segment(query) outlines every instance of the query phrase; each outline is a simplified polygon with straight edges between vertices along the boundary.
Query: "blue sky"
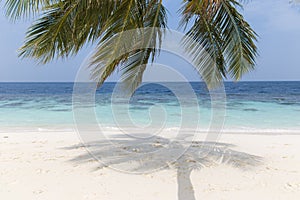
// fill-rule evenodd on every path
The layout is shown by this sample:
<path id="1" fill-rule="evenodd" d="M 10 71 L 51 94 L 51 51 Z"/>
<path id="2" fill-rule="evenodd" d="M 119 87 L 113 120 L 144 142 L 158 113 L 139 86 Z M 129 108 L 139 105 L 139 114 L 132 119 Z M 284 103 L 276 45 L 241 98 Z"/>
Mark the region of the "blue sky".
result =
<path id="1" fill-rule="evenodd" d="M 260 36 L 258 45 L 260 55 L 257 61 L 256 70 L 245 76 L 242 80 L 248 81 L 263 80 L 300 80 L 300 66 L 299 62 L 300 44 L 300 8 L 294 6 L 289 4 L 289 0 L 252 0 L 244 6 L 243 14 Z M 78 56 L 62 61 L 55 61 L 46 65 L 38 65 L 32 60 L 18 58 L 16 50 L 22 45 L 23 40 L 26 30 L 30 23 L 22 21 L 15 23 L 10 22 L 5 16 L 2 2 L 1 7 L 0 24 L 1 28 L 0 35 L 0 50 L 1 62 L 0 67 L 1 71 L 0 76 L 0 81 L 74 81 L 77 71 L 84 59 L 93 49 L 87 47 L 80 52 Z M 181 61 L 172 59 L 166 54 L 162 54 L 158 62 L 177 68 L 183 72 L 189 80 L 197 80 L 197 76 L 192 67 Z M 165 4 L 170 12 L 169 23 L 170 28 L 176 29 L 179 18 L 177 11 L 180 5 L 181 0 L 164 0 Z M 116 80 L 117 75 L 113 75 L 109 80 Z"/>

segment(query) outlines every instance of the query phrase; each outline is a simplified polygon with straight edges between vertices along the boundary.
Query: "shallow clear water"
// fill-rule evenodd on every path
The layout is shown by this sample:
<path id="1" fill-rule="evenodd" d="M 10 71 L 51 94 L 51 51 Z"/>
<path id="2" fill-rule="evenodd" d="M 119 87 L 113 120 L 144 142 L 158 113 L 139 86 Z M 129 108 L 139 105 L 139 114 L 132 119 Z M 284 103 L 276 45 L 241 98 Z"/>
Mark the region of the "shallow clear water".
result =
<path id="1" fill-rule="evenodd" d="M 300 82 L 243 82 L 237 83 L 227 82 L 225 84 L 227 100 L 226 107 L 226 114 L 224 128 L 225 130 L 236 131 L 300 131 Z M 0 127 L 52 127 L 56 126 L 68 128 L 73 126 L 74 122 L 72 107 L 72 101 L 73 83 L 0 83 Z M 158 84 L 149 84 L 140 88 L 133 97 L 130 102 L 130 115 L 135 123 L 144 126 L 152 122 L 149 115 L 149 108 L 159 105 L 165 109 L 166 117 L 166 127 L 176 127 L 180 125 L 181 115 L 181 108 L 178 101 L 172 92 Z M 103 126 L 111 127 L 115 127 L 115 120 L 111 108 L 111 96 L 115 83 L 105 83 L 102 88 L 97 91 L 95 109 L 98 120 Z M 210 97 L 204 83 L 194 82 L 191 84 L 198 98 L 200 113 L 200 125 L 203 129 L 207 128 L 210 122 L 211 112 L 211 106 Z M 195 109 L 192 105 L 184 108 L 192 114 Z M 155 108 L 152 113 L 154 117 L 162 115 L 160 113 L 155 113 Z M 172 83 L 179 89 L 182 83 Z M 122 103 L 116 106 L 122 106 Z"/>

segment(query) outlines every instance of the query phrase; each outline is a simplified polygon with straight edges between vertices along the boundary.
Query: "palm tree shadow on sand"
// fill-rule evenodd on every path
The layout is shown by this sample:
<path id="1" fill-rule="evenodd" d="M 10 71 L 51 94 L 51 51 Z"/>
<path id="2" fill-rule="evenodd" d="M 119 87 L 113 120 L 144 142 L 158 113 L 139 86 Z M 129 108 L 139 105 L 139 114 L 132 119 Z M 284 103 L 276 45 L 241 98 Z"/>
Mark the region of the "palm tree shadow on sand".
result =
<path id="1" fill-rule="evenodd" d="M 103 167 L 108 167 L 116 169 L 119 171 L 130 173 L 149 173 L 163 169 L 174 169 L 177 171 L 178 191 L 178 200 L 196 200 L 193 187 L 190 176 L 193 170 L 199 170 L 202 168 L 222 164 L 227 164 L 241 169 L 248 170 L 262 163 L 262 159 L 261 157 L 230 149 L 235 145 L 224 143 L 193 141 L 184 140 L 184 139 L 193 137 L 190 135 L 182 135 L 182 140 L 171 141 L 168 139 L 162 137 L 154 136 L 145 137 L 145 134 L 141 137 L 129 137 L 125 135 L 115 135 L 110 137 L 110 140 L 92 142 L 87 144 L 68 147 L 65 149 L 74 149 L 83 147 L 87 147 L 88 152 L 72 159 L 71 161 L 76 163 L 87 162 L 96 159 L 100 161 L 100 166 L 95 170 L 100 169 Z"/>

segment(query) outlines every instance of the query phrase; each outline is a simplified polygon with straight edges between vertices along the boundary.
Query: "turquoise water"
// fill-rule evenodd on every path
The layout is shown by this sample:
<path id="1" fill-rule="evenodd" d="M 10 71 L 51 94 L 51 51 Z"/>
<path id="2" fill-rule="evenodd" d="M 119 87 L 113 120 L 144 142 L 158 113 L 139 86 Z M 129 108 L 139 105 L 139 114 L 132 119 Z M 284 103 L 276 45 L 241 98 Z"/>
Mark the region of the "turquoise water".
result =
<path id="1" fill-rule="evenodd" d="M 259 131 L 266 132 L 300 132 L 300 82 L 248 82 L 232 83 L 230 82 L 225 84 L 226 92 L 226 111 L 224 129 L 230 131 L 244 132 L 251 131 L 255 132 Z M 67 129 L 74 127 L 74 123 L 72 107 L 72 101 L 73 83 L 0 83 L 0 125 L 2 129 L 9 128 L 27 127 L 48 128 L 58 127 Z M 148 84 L 139 89 L 131 99 L 129 112 L 135 124 L 142 126 L 146 126 L 151 123 L 151 118 L 149 114 L 149 109 L 154 106 L 159 106 L 165 110 L 165 125 L 170 128 L 180 126 L 182 108 L 192 115 L 196 109 L 194 105 L 182 107 L 172 92 L 158 84 Z M 111 107 L 111 96 L 115 83 L 106 83 L 102 88 L 97 91 L 95 101 L 95 110 L 98 122 L 107 127 L 115 127 L 115 120 Z M 200 128 L 207 129 L 211 121 L 211 104 L 210 97 L 204 84 L 193 82 L 191 84 L 197 96 L 200 110 Z M 151 114 L 161 117 L 161 113 L 154 110 Z M 176 85 L 177 89 L 181 87 L 181 83 L 171 83 Z M 117 106 L 123 107 L 122 102 Z M 192 116 L 190 122 L 194 124 Z M 125 113 L 123 117 L 128 117 Z"/>

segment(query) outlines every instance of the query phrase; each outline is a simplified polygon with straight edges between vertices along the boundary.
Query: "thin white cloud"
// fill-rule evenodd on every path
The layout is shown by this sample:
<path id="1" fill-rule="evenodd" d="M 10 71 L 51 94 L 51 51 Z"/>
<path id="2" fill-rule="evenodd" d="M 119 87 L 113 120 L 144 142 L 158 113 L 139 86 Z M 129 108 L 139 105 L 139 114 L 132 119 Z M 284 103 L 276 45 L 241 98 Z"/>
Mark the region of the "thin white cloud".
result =
<path id="1" fill-rule="evenodd" d="M 277 31 L 282 31 L 286 32 L 293 31 L 300 31 L 300 9 L 297 7 L 292 5 L 289 0 L 263 0 L 265 1 L 258 0 L 254 0 L 245 5 L 245 10 L 246 16 L 254 23 L 258 23 L 262 25 L 267 29 Z M 293 0 L 296 2 L 300 2 L 300 0 Z"/>

